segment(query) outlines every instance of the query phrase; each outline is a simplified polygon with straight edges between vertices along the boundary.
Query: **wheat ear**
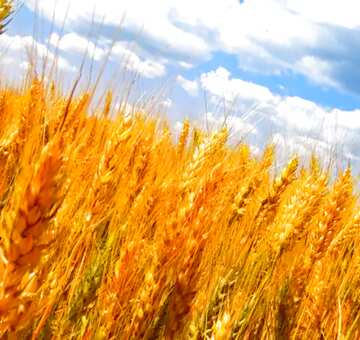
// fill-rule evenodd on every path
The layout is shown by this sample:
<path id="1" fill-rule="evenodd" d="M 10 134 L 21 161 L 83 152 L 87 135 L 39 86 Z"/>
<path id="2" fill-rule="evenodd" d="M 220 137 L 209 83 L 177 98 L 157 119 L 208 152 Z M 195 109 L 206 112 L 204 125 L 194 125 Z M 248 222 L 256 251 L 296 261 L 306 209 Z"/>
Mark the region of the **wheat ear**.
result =
<path id="1" fill-rule="evenodd" d="M 20 328 L 22 322 L 25 322 L 30 315 L 24 311 L 31 301 L 28 296 L 36 291 L 36 273 L 35 268 L 40 260 L 42 249 L 46 248 L 48 228 L 50 221 L 56 210 L 55 204 L 58 200 L 58 175 L 62 162 L 60 152 L 56 145 L 49 145 L 44 148 L 32 179 L 25 191 L 20 205 L 12 222 L 9 214 L 4 214 L 3 225 L 11 230 L 10 237 L 1 244 L 2 264 L 4 272 L 0 288 L 0 314 L 3 319 L 2 331 L 9 329 Z"/>

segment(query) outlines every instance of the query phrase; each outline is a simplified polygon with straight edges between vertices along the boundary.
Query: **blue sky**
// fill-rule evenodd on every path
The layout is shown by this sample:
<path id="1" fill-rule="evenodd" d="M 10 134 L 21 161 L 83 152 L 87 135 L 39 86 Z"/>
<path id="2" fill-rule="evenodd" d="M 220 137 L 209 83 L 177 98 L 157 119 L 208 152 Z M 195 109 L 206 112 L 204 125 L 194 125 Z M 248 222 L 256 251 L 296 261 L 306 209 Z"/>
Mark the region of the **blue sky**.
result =
<path id="1" fill-rule="evenodd" d="M 115 35 L 116 40 L 104 77 L 105 83 L 113 80 L 120 92 L 124 90 L 124 69 L 130 74 L 135 73 L 141 76 L 135 88 L 149 98 L 156 94 L 157 109 L 166 113 L 175 129 L 180 128 L 180 123 L 186 116 L 204 127 L 206 115 L 208 125 L 215 128 L 223 124 L 225 115 L 234 140 L 239 140 L 245 135 L 256 153 L 266 142 L 273 141 L 278 145 L 280 154 L 284 156 L 294 152 L 307 156 L 314 150 L 326 159 L 336 154 L 340 163 L 349 161 L 358 166 L 360 158 L 360 43 L 360 4 L 354 0 L 246 0 L 242 1 L 232 0 L 125 0 L 121 1 L 107 0 L 23 0 L 24 4 L 16 15 L 8 30 L 0 39 L 0 70 L 7 78 L 16 80 L 25 72 L 27 65 L 26 51 L 31 44 L 36 43 L 39 56 L 49 55 L 53 58 L 58 45 L 58 68 L 64 82 L 70 83 L 76 77 L 82 57 L 86 50 L 95 58 L 95 71 L 102 65 Z M 55 16 L 53 31 L 50 36 L 54 12 Z M 61 24 L 66 16 L 64 30 Z M 35 22 L 37 34 L 33 35 Z"/>

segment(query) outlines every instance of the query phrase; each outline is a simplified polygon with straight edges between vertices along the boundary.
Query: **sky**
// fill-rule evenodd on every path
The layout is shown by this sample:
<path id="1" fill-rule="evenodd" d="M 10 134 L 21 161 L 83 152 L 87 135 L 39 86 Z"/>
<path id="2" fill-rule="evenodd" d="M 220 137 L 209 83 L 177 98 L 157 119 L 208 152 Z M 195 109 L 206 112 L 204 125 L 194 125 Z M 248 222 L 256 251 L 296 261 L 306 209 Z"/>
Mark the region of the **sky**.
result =
<path id="1" fill-rule="evenodd" d="M 87 75 L 91 67 L 95 75 L 107 59 L 103 87 L 113 83 L 120 93 L 126 91 L 122 84 L 129 83 L 124 73 L 138 74 L 133 105 L 139 95 L 158 100 L 157 109 L 165 113 L 175 130 L 180 130 L 183 119 L 188 118 L 198 125 L 214 130 L 226 124 L 229 128 L 233 142 L 245 139 L 251 144 L 254 153 L 260 153 L 265 143 L 274 142 L 278 147 L 279 157 L 284 159 L 294 152 L 306 157 L 315 152 L 326 161 L 335 156 L 339 164 L 351 164 L 360 170 L 360 15 L 360 2 L 356 0 L 146 0 L 23 0 L 6 33 L 0 36 L 0 73 L 8 79 L 15 80 L 21 77 L 28 66 L 28 51 L 30 46 L 37 46 L 37 56 L 56 60 L 62 81 L 71 83 L 77 76 L 84 54 L 88 52 Z"/>

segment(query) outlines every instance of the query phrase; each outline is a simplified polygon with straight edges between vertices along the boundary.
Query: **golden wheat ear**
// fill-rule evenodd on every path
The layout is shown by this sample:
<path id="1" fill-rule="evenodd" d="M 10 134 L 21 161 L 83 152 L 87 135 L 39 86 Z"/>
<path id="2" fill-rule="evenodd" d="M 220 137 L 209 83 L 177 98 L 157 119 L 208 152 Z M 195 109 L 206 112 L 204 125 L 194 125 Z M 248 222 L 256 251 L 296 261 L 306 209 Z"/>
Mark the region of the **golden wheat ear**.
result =
<path id="1" fill-rule="evenodd" d="M 0 34 L 4 33 L 5 29 L 6 25 L 7 26 L 11 19 L 10 16 L 11 15 L 13 10 L 13 6 L 12 1 L 6 0 L 0 0 Z"/>
<path id="2" fill-rule="evenodd" d="M 10 236 L 6 243 L 1 247 L 3 261 L 2 266 L 4 271 L 0 283 L 0 315 L 2 322 L 0 329 L 0 336 L 9 329 L 20 329 L 32 316 L 26 313 L 30 309 L 31 301 L 29 293 L 35 293 L 38 285 L 36 281 L 36 267 L 39 263 L 43 250 L 47 248 L 47 243 L 50 221 L 57 206 L 59 187 L 59 174 L 62 163 L 61 153 L 57 144 L 51 143 L 43 149 L 32 179 L 24 192 L 21 203 L 15 214 L 12 222 L 9 214 L 8 222 L 12 224 Z"/>

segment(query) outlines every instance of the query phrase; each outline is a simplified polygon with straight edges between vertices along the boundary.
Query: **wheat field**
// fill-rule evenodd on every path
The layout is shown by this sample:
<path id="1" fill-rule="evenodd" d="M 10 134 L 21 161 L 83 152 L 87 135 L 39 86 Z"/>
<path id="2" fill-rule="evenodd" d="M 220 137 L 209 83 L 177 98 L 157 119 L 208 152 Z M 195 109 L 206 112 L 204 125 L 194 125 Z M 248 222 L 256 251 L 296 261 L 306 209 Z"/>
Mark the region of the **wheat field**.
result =
<path id="1" fill-rule="evenodd" d="M 224 129 L 207 134 L 186 121 L 176 141 L 166 121 L 135 111 L 126 113 L 114 109 L 111 92 L 106 96 L 102 108 L 89 115 L 90 93 L 84 93 L 74 98 L 62 96 L 54 84 L 47 86 L 36 78 L 18 90 L 3 86 L 0 91 L 0 217 L 1 221 L 0 266 L 0 333 L 2 338 L 29 339 L 355 339 L 360 337 L 359 307 L 360 261 L 359 233 L 360 223 L 359 206 L 350 167 L 333 179 L 330 169 L 324 169 L 314 155 L 308 165 L 295 155 L 281 171 L 274 173 L 274 146 L 268 146 L 260 157 L 253 157 L 247 144 L 232 146 L 227 143 L 228 131 Z"/>
<path id="2" fill-rule="evenodd" d="M 337 173 L 314 155 L 308 162 L 294 155 L 280 172 L 275 170 L 275 146 L 268 145 L 260 156 L 255 156 L 246 142 L 235 145 L 228 143 L 229 132 L 226 128 L 208 133 L 186 119 L 178 137 L 168 122 L 143 111 L 114 105 L 113 92 L 108 91 L 99 107 L 91 106 L 94 91 L 64 95 L 57 84 L 32 74 L 18 88 L 0 84 L 0 339 L 345 339 L 360 339 L 360 214 L 356 180 L 349 167 Z M 8 1 L 0 1 L 0 22 L 6 21 L 12 12 Z"/>

